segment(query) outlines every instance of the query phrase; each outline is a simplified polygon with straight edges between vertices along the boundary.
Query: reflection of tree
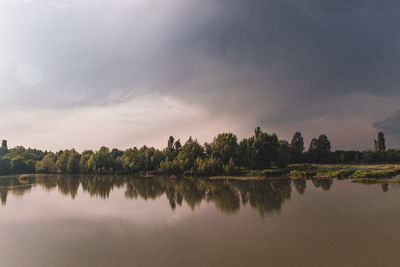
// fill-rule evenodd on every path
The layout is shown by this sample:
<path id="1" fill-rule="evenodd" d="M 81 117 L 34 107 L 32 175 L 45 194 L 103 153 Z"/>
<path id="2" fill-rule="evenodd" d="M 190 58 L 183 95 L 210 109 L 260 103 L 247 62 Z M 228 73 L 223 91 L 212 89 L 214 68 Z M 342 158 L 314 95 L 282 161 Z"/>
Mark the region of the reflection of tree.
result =
<path id="1" fill-rule="evenodd" d="M 108 198 L 113 188 L 125 187 L 125 197 L 130 198 L 155 199 L 165 195 L 169 202 L 171 208 L 174 209 L 179 206 L 184 202 L 194 210 L 197 207 L 204 201 L 213 203 L 217 209 L 224 213 L 231 214 L 237 213 L 240 209 L 241 205 L 249 205 L 258 211 L 259 215 L 263 217 L 272 212 L 280 210 L 284 201 L 290 198 L 291 194 L 291 184 L 290 180 L 269 181 L 265 180 L 249 181 L 227 180 L 191 179 L 177 179 L 173 180 L 159 177 L 153 178 L 136 178 L 129 176 L 95 176 L 81 175 L 77 176 L 71 175 L 38 175 L 28 181 L 23 181 L 26 185 L 22 185 L 17 179 L 2 179 L 0 185 L 0 196 L 4 205 L 9 190 L 19 190 L 19 192 L 23 192 L 32 187 L 32 183 L 39 184 L 46 189 L 58 188 L 59 192 L 72 198 L 77 197 L 79 186 L 82 186 L 83 192 L 87 192 L 92 196 L 97 196 L 103 198 Z M 297 190 L 304 192 L 305 185 L 304 181 L 298 180 L 295 184 Z M 14 186 L 16 182 L 19 186 Z"/>
<path id="2" fill-rule="evenodd" d="M 293 184 L 296 190 L 299 194 L 304 194 L 306 187 L 306 180 L 304 178 L 301 178 L 293 180 Z"/>
<path id="3" fill-rule="evenodd" d="M 220 181 L 214 181 L 213 184 L 210 184 L 209 187 L 208 201 L 212 201 L 219 210 L 225 213 L 232 214 L 237 212 L 240 208 L 240 193 L 234 185 L 228 182 Z"/>
<path id="4" fill-rule="evenodd" d="M 7 197 L 8 191 L 7 187 L 1 187 L 0 185 L 0 192 L 1 204 L 4 205 L 6 204 Z"/>
<path id="5" fill-rule="evenodd" d="M 330 188 L 333 183 L 333 179 L 331 178 L 311 178 L 312 182 L 316 188 L 320 187 L 324 190 L 326 191 L 330 189 Z"/>
<path id="6" fill-rule="evenodd" d="M 272 211 L 280 211 L 283 201 L 290 198 L 291 190 L 290 181 L 286 180 L 270 182 L 263 180 L 255 182 L 251 187 L 248 198 L 250 205 L 258 210 L 259 214 L 263 217 Z"/>
<path id="7" fill-rule="evenodd" d="M 194 210 L 195 207 L 200 205 L 202 201 L 206 196 L 206 188 L 202 180 L 190 179 L 181 179 L 177 184 L 177 189 L 181 195 L 183 200 Z"/>
<path id="8" fill-rule="evenodd" d="M 56 182 L 60 192 L 65 195 L 70 195 L 73 200 L 76 196 L 78 191 L 79 185 L 80 184 L 79 177 L 75 176 L 69 176 L 66 180 L 62 175 L 58 175 L 57 178 Z"/>
<path id="9" fill-rule="evenodd" d="M 383 183 L 381 184 L 382 190 L 383 192 L 387 192 L 389 189 L 389 185 L 387 183 Z"/>
<path id="10" fill-rule="evenodd" d="M 160 183 L 155 182 L 151 179 L 145 178 L 147 179 L 129 179 L 127 182 L 125 196 L 129 198 L 135 198 L 140 197 L 146 200 L 150 198 L 151 199 L 155 199 L 163 194 L 164 192 L 163 188 L 162 188 Z"/>
<path id="11" fill-rule="evenodd" d="M 31 177 L 25 177 L 21 179 L 17 177 L 8 177 L 6 178 L 1 178 L 0 181 L 0 196 L 2 205 L 5 205 L 7 201 L 7 197 L 10 190 L 11 193 L 16 196 L 21 196 L 32 189 L 33 178 Z"/>
<path id="12" fill-rule="evenodd" d="M 177 205 L 181 205 L 184 199 L 187 205 L 194 209 L 204 200 L 211 202 L 223 213 L 232 214 L 239 211 L 241 203 L 244 205 L 248 204 L 258 210 L 260 215 L 264 216 L 273 211 L 280 211 L 283 201 L 290 198 L 291 190 L 290 180 L 276 181 L 272 182 L 264 180 L 260 181 L 211 180 L 205 179 L 186 179 L 172 180 L 161 178 L 146 179 L 140 178 L 131 178 L 127 179 L 125 196 L 129 198 L 135 198 L 140 197 L 146 200 L 155 198 L 165 194 L 169 201 L 171 208 L 175 209 Z"/>

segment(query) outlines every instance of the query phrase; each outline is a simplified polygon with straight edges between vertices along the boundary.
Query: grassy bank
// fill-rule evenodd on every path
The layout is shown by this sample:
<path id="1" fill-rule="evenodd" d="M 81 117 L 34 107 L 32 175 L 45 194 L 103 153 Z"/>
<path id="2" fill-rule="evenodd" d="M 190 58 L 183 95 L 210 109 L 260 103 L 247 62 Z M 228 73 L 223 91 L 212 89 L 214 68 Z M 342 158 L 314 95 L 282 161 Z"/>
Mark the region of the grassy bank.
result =
<path id="1" fill-rule="evenodd" d="M 240 175 L 235 175 L 241 177 L 256 177 L 273 178 L 282 177 L 294 179 L 305 178 L 334 178 L 345 179 L 349 178 L 354 179 L 390 179 L 400 174 L 400 165 L 396 164 L 363 165 L 359 164 L 294 164 L 284 168 L 276 168 L 261 170 L 242 171 Z M 229 177 L 228 175 L 223 177 Z"/>

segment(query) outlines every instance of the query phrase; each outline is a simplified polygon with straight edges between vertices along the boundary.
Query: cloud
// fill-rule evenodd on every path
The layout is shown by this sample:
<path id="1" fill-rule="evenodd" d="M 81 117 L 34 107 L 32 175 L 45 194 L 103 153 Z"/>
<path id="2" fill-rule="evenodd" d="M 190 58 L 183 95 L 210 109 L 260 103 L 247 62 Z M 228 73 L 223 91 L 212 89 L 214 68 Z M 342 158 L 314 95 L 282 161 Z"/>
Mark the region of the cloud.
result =
<path id="1" fill-rule="evenodd" d="M 372 123 L 388 116 L 395 110 L 400 96 L 397 86 L 399 82 L 400 36 L 398 32 L 400 4 L 396 1 L 385 2 L 349 0 L 344 2 L 308 0 L 262 1 L 228 0 L 180 1 L 169 0 L 131 1 L 120 0 L 112 1 L 37 1 L 5 1 L 0 7 L 0 56 L 5 63 L 0 65 L 0 110 L 17 110 L 23 112 L 39 112 L 44 109 L 56 112 L 68 110 L 112 109 L 131 102 L 143 109 L 135 99 L 139 100 L 157 95 L 155 102 L 159 104 L 163 97 L 190 106 L 197 112 L 191 120 L 231 122 L 230 129 L 237 129 L 240 135 L 251 134 L 253 126 L 260 125 L 271 131 L 282 129 L 280 134 L 287 135 L 303 124 L 319 130 L 308 123 L 323 120 L 319 131 L 342 135 L 340 129 L 332 130 L 332 123 L 341 120 L 350 128 L 349 118 L 356 118 L 364 123 L 361 128 L 372 130 Z M 165 116 L 176 124 L 185 124 L 191 119 Z M 204 131 L 212 137 L 214 128 L 204 124 Z M 348 138 L 338 138 L 347 145 L 352 138 L 347 134 Z M 185 132 L 196 136 L 195 129 Z M 359 130 L 354 128 L 354 134 L 363 134 Z"/>
<path id="2" fill-rule="evenodd" d="M 381 131 L 383 131 L 386 133 L 394 135 L 398 135 L 400 138 L 400 110 L 397 110 L 395 114 L 389 117 L 382 121 L 376 122 L 373 125 L 373 127 Z"/>

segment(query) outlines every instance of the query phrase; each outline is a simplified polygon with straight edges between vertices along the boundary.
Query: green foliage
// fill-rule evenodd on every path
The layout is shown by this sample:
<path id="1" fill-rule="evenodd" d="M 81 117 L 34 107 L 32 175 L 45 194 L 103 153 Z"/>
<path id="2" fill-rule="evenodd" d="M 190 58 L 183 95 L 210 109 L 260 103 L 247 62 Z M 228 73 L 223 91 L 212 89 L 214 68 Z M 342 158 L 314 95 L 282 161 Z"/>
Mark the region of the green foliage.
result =
<path id="1" fill-rule="evenodd" d="M 8 149 L 7 140 L 2 140 L 2 143 L 0 149 L 0 156 L 3 156 L 8 153 Z"/>
<path id="2" fill-rule="evenodd" d="M 288 142 L 284 140 L 280 141 L 279 142 L 279 146 L 277 156 L 275 162 L 275 163 L 279 168 L 283 168 L 287 167 L 288 164 L 291 156 L 291 151 L 290 146 Z"/>
<path id="3" fill-rule="evenodd" d="M 55 173 L 57 170 L 55 160 L 56 162 L 56 157 L 54 154 L 50 153 L 43 157 L 43 158 L 41 161 L 37 162 L 36 167 L 36 172 L 43 173 Z"/>
<path id="4" fill-rule="evenodd" d="M 205 156 L 203 147 L 195 140 L 194 141 L 192 137 L 189 137 L 189 138 L 185 143 L 182 148 L 179 152 L 177 156 L 177 159 L 179 163 L 181 169 L 185 170 L 189 170 L 193 168 L 194 166 L 195 160 L 198 158 L 202 158 Z"/>
<path id="5" fill-rule="evenodd" d="M 0 158 L 0 175 L 5 175 L 9 174 L 11 169 L 10 160 L 7 158 Z"/>
<path id="6" fill-rule="evenodd" d="M 218 174 L 222 172 L 223 166 L 220 159 L 212 156 L 211 157 L 203 159 L 199 157 L 196 159 L 195 170 L 196 170 L 196 174 L 201 175 L 213 175 Z"/>
<path id="7" fill-rule="evenodd" d="M 277 135 L 275 134 L 270 135 L 266 133 L 263 133 L 259 127 L 257 127 L 254 132 L 254 136 L 243 140 L 239 145 L 239 154 L 241 159 L 240 161 L 242 166 L 251 169 L 262 169 L 271 168 L 272 162 L 277 160 L 277 158 L 279 147 L 279 141 Z"/>
<path id="8" fill-rule="evenodd" d="M 108 148 L 104 146 L 100 148 L 100 150 L 93 154 L 91 156 L 88 161 L 88 169 L 93 172 L 96 173 L 108 173 L 113 172 L 114 162 L 115 161 L 113 157 Z"/>
<path id="9" fill-rule="evenodd" d="M 392 169 L 390 170 L 361 170 L 354 172 L 351 176 L 351 178 L 391 178 L 399 174 L 400 174 L 400 169 Z"/>
<path id="10" fill-rule="evenodd" d="M 223 167 L 224 173 L 230 175 L 234 174 L 236 171 L 236 166 L 233 159 L 231 158 L 230 157 L 228 164 L 225 164 Z"/>
<path id="11" fill-rule="evenodd" d="M 208 156 L 213 156 L 214 158 L 218 158 L 221 160 L 222 164 L 228 164 L 230 159 L 236 159 L 238 155 L 238 148 L 239 148 L 236 135 L 235 135 L 231 133 L 223 133 L 215 137 L 212 143 L 208 146 L 207 153 Z"/>
<path id="12" fill-rule="evenodd" d="M 374 142 L 376 149 L 362 152 L 358 151 L 337 151 L 331 152 L 331 144 L 326 134 L 312 140 L 308 151 L 304 152 L 304 141 L 300 132 L 295 133 L 290 144 L 284 140 L 279 140 L 276 134 L 269 134 L 262 131 L 258 126 L 254 131 L 254 135 L 237 143 L 237 137 L 232 133 L 222 133 L 217 135 L 211 143 L 206 143 L 202 147 L 197 140 L 190 137 L 182 147 L 180 141 L 170 136 L 167 142 L 167 147 L 162 150 L 146 146 L 130 148 L 122 151 L 115 148 L 110 151 L 107 147 L 102 147 L 97 151 L 85 151 L 79 153 L 73 149 L 61 151 L 55 153 L 17 146 L 9 149 L 6 140 L 3 140 L 0 149 L 0 175 L 30 173 L 94 173 L 98 174 L 115 173 L 132 173 L 141 172 L 149 174 L 158 172 L 165 175 L 189 173 L 195 175 L 209 175 L 247 173 L 265 177 L 288 174 L 293 178 L 320 176 L 325 177 L 345 177 L 350 175 L 349 170 L 344 172 L 336 169 L 309 169 L 305 170 L 301 169 L 294 170 L 288 163 L 298 162 L 346 164 L 363 163 L 400 163 L 400 150 L 386 149 L 384 135 L 380 132 Z M 373 177 L 380 174 L 359 173 L 356 175 L 369 175 Z"/>

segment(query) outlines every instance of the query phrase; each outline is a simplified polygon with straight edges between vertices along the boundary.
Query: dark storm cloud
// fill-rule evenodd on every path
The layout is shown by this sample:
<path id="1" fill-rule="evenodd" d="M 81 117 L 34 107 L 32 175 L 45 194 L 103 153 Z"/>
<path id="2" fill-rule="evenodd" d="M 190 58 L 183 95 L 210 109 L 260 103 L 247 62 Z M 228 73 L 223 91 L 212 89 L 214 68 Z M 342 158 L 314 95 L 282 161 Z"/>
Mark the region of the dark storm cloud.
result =
<path id="1" fill-rule="evenodd" d="M 373 125 L 373 127 L 388 134 L 393 136 L 400 137 L 400 110 L 398 110 L 395 114 L 387 118 L 382 121 L 376 122 Z"/>
<path id="2" fill-rule="evenodd" d="M 28 4 L 9 3 L 0 15 L 1 25 L 10 25 L 0 29 L 4 39 L 0 47 L 14 65 L 1 75 L 2 82 L 0 86 L 7 96 L 0 101 L 3 107 L 21 105 L 63 107 L 99 105 L 111 105 L 124 102 L 141 95 L 156 94 L 170 96 L 213 113 L 229 114 L 257 124 L 281 124 L 308 120 L 319 117 L 336 118 L 358 115 L 366 117 L 371 106 L 378 98 L 382 109 L 374 108 L 373 121 L 394 111 L 393 100 L 399 99 L 400 64 L 400 1 L 298 1 L 294 0 L 266 1 L 225 0 L 181 1 L 118 1 L 34 1 Z"/>

